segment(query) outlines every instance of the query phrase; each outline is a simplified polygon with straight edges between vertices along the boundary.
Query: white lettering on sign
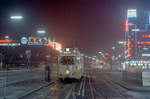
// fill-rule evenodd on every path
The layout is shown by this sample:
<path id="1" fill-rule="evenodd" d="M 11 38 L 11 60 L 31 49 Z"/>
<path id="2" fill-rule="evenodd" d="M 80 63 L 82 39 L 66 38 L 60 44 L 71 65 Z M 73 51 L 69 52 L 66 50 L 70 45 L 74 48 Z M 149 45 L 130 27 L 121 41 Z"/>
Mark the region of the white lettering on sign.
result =
<path id="1" fill-rule="evenodd" d="M 150 54 L 142 54 L 142 56 L 150 56 Z"/>
<path id="2" fill-rule="evenodd" d="M 127 15 L 128 18 L 137 17 L 137 14 L 136 9 L 129 9 Z"/>

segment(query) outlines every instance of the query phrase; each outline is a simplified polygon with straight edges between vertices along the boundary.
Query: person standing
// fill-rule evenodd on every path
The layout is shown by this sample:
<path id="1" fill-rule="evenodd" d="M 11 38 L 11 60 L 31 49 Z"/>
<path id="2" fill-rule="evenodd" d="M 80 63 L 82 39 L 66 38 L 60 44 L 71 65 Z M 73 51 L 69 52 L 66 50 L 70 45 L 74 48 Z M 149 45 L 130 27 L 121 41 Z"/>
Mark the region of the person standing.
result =
<path id="1" fill-rule="evenodd" d="M 45 68 L 45 81 L 50 82 L 51 80 L 51 71 L 50 64 L 46 63 Z"/>

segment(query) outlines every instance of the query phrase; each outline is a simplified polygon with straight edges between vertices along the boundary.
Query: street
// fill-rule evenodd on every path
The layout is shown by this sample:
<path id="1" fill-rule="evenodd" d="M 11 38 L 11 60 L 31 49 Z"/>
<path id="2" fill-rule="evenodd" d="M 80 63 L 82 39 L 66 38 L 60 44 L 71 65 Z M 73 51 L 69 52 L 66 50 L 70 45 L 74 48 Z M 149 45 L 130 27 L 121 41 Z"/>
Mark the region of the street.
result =
<path id="1" fill-rule="evenodd" d="M 9 99 L 149 99 L 150 97 L 149 92 L 141 91 L 135 89 L 135 90 L 125 88 L 114 82 L 111 79 L 118 81 L 120 80 L 114 79 L 112 75 L 115 75 L 116 79 L 117 78 L 121 75 L 117 75 L 121 72 L 119 71 L 113 72 L 90 68 L 85 71 L 84 76 L 80 82 L 79 81 L 75 81 L 71 82 L 72 81 L 66 82 L 53 81 L 49 83 L 48 83 L 42 80 L 42 77 L 41 72 L 37 71 L 38 70 L 30 72 L 27 70 L 8 71 L 4 73 L 3 74 L 7 73 L 8 81 L 9 82 L 6 88 L 6 98 Z M 1 89 L 0 94 L 0 99 L 3 99 L 3 92 Z M 5 75 L 1 75 L 1 77 L 3 76 L 7 76 Z M 29 76 L 33 75 L 32 76 L 32 77 Z M 131 84 L 127 85 L 130 86 L 130 85 Z M 110 75 L 111 72 L 111 77 Z M 20 78 L 22 79 L 17 79 Z"/>
<path id="2" fill-rule="evenodd" d="M 55 82 L 51 84 L 48 86 L 44 87 L 37 91 L 33 92 L 33 93 L 23 97 L 23 99 L 54 99 L 52 98 L 64 99 L 101 99 L 137 99 L 133 96 L 129 94 L 131 93 L 127 90 L 115 84 L 111 81 L 105 77 L 104 73 L 96 70 L 89 70 L 87 71 L 86 71 L 85 75 L 81 82 L 75 82 L 67 83 Z M 16 95 L 17 97 L 17 94 L 22 94 L 25 92 L 23 87 L 27 88 L 25 89 L 30 88 L 27 90 L 36 89 L 33 85 L 36 86 L 41 83 L 41 85 L 45 83 L 40 82 L 40 78 L 39 80 L 30 81 L 33 83 L 27 83 L 21 84 L 23 83 L 14 84 L 10 86 L 8 86 L 9 92 L 8 91 L 6 95 L 8 95 L 7 98 L 12 99 L 11 93 L 12 91 L 13 93 L 14 99 Z M 11 90 L 12 88 L 13 90 L 13 91 Z M 20 89 L 19 91 L 17 90 Z M 45 98 L 42 98 L 43 97 Z"/>

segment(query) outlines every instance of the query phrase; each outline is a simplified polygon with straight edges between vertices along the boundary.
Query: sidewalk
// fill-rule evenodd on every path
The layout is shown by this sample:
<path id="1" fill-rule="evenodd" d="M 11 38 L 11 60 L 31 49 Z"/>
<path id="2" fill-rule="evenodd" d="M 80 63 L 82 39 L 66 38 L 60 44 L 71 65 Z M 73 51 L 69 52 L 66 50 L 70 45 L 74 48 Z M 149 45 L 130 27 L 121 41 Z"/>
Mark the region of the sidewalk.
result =
<path id="1" fill-rule="evenodd" d="M 9 68 L 9 70 L 5 70 L 1 68 L 0 69 L 0 73 L 5 72 L 15 72 L 19 71 L 17 72 L 24 71 L 37 71 L 35 70 L 40 71 L 39 68 L 29 68 L 31 69 L 23 68 Z"/>
<path id="2" fill-rule="evenodd" d="M 29 94 L 34 92 L 35 91 L 39 90 L 44 87 L 48 85 L 50 83 L 40 80 L 30 80 L 32 81 L 20 82 L 20 83 L 9 86 L 6 88 L 6 98 L 9 99 L 19 99 L 20 97 L 20 99 L 25 96 Z M 4 99 L 3 98 L 2 92 L 3 93 L 1 89 L 0 92 L 0 99 Z"/>
<path id="3" fill-rule="evenodd" d="M 117 71 L 113 72 L 107 72 L 105 73 L 108 79 L 112 80 L 113 82 L 129 90 L 135 91 L 150 92 L 150 86 L 142 86 L 142 85 L 141 81 L 135 80 L 135 78 L 133 77 L 127 77 L 127 79 L 123 79 L 123 75 L 122 77 L 123 72 L 121 71 L 115 72 Z"/>
<path id="4" fill-rule="evenodd" d="M 13 76 L 9 76 L 11 77 L 8 79 L 11 84 L 7 85 L 6 89 L 6 93 L 7 99 L 21 99 L 26 96 L 27 96 L 32 93 L 37 91 L 38 90 L 42 89 L 42 88 L 47 86 L 51 83 L 47 82 L 45 82 L 43 77 L 42 74 L 42 73 L 37 72 L 37 69 L 34 73 L 33 71 L 29 72 L 26 76 L 26 73 L 25 73 L 21 71 L 21 73 L 23 73 L 23 75 L 19 74 L 18 75 L 14 74 L 14 78 Z M 2 89 L 4 88 L 0 88 L 0 99 L 3 99 L 3 91 Z M 52 82 L 55 82 L 55 79 L 52 79 Z"/>

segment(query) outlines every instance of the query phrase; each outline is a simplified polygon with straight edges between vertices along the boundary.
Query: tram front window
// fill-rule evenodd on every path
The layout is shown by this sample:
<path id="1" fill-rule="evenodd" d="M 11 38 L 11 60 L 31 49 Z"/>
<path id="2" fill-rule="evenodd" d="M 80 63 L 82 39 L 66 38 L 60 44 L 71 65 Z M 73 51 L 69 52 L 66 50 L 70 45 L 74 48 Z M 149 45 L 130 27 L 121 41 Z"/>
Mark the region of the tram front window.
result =
<path id="1" fill-rule="evenodd" d="M 76 59 L 72 56 L 65 56 L 61 57 L 60 63 L 64 65 L 74 65 L 74 59 Z"/>

